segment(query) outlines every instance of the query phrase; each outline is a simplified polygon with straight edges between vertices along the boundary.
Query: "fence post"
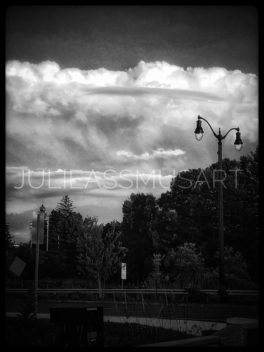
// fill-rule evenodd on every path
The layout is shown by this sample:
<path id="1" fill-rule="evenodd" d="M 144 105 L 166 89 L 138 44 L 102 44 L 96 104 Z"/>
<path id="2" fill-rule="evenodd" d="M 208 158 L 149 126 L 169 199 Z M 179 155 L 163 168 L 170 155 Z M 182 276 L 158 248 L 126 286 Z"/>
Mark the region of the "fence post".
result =
<path id="1" fill-rule="evenodd" d="M 126 293 L 126 289 L 124 292 L 125 301 L 126 309 L 126 314 L 127 312 L 127 304 Z"/>
<path id="2" fill-rule="evenodd" d="M 165 296 L 166 302 L 166 306 L 168 306 L 168 301 L 166 291 L 165 292 Z"/>
<path id="3" fill-rule="evenodd" d="M 116 311 L 118 311 L 118 307 L 117 302 L 115 298 L 115 293 L 113 290 L 113 296 L 115 305 Z"/>

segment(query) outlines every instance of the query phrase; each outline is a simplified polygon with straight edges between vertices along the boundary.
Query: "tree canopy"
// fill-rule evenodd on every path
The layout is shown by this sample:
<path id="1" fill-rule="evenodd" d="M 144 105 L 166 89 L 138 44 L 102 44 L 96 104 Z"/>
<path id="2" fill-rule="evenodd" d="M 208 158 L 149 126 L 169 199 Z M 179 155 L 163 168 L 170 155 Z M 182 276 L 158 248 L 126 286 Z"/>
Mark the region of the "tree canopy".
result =
<path id="1" fill-rule="evenodd" d="M 47 253 L 44 247 L 40 248 L 40 277 L 72 277 L 77 276 L 89 278 L 97 282 L 100 289 L 106 280 L 120 281 L 119 274 L 121 260 L 127 262 L 127 282 L 137 284 L 162 281 L 181 287 L 205 285 L 209 289 L 217 285 L 218 265 L 218 246 L 217 191 L 218 181 L 217 164 L 212 164 L 206 168 L 185 170 L 172 179 L 169 189 L 156 198 L 152 194 L 132 193 L 122 206 L 123 218 L 121 222 L 112 221 L 104 225 L 99 223 L 96 217 L 87 216 L 83 219 L 82 215 L 76 211 L 72 201 L 68 195 L 62 197 L 56 208 L 51 211 L 49 218 L 49 250 Z M 237 160 L 223 159 L 224 224 L 226 280 L 230 288 L 251 288 L 258 284 L 259 255 L 259 207 L 258 148 L 253 152 Z M 14 246 L 13 238 L 6 223 L 5 241 L 8 262 L 17 254 L 28 264 L 22 277 L 34 277 L 34 249 L 27 245 Z"/>
<path id="2" fill-rule="evenodd" d="M 153 253 L 159 253 L 167 255 L 173 251 L 178 253 L 178 249 L 186 243 L 193 243 L 201 254 L 203 258 L 205 267 L 210 268 L 217 267 L 216 251 L 218 250 L 218 221 L 217 206 L 219 177 L 218 164 L 216 163 L 204 169 L 192 169 L 181 172 L 171 181 L 170 190 L 163 193 L 157 199 L 151 195 L 140 194 L 131 194 L 130 198 L 123 203 L 122 237 L 128 249 L 128 261 L 131 272 L 128 276 L 132 281 L 142 281 L 151 273 L 151 260 Z M 224 225 L 225 247 L 231 247 L 242 255 L 244 259 L 251 278 L 257 283 L 258 279 L 258 201 L 259 197 L 258 180 L 258 147 L 256 151 L 242 157 L 238 160 L 223 159 L 223 169 L 221 177 L 223 181 L 224 205 Z"/>

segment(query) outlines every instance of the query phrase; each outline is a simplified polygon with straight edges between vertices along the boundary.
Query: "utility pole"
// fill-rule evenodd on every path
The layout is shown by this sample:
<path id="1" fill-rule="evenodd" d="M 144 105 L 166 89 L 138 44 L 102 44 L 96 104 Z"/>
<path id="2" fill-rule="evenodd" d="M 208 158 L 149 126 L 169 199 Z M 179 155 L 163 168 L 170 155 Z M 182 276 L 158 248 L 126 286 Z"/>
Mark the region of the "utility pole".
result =
<path id="1" fill-rule="evenodd" d="M 31 236 L 30 244 L 30 248 L 32 248 L 32 234 L 33 222 L 29 222 L 29 228 Z"/>
<path id="2" fill-rule="evenodd" d="M 44 227 L 44 221 L 40 223 L 40 218 L 44 217 L 45 211 L 45 207 L 42 205 L 40 208 L 39 212 L 37 215 L 37 222 L 36 241 L 36 247 L 35 266 L 35 276 L 34 295 L 34 311 L 37 316 L 38 308 L 38 283 L 39 265 L 39 250 L 40 230 L 43 230 L 40 228 L 43 224 Z"/>
<path id="3" fill-rule="evenodd" d="M 47 216 L 47 231 L 46 246 L 46 251 L 48 251 L 48 247 L 49 235 L 49 216 Z"/>
<path id="4" fill-rule="evenodd" d="M 35 279 L 34 298 L 34 310 L 36 315 L 37 315 L 38 309 L 38 278 L 39 260 L 39 214 L 37 214 L 37 222 L 36 241 L 36 247 L 35 266 Z"/>

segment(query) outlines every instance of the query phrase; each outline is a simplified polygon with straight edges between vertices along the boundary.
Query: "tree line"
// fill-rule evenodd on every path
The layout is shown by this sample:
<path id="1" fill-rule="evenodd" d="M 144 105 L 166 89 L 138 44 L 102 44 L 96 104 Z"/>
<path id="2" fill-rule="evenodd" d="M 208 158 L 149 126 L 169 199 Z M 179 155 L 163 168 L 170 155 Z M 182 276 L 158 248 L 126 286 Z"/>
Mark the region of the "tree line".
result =
<path id="1" fill-rule="evenodd" d="M 216 174 L 217 164 L 213 164 L 205 169 L 191 169 L 180 173 L 171 181 L 170 189 L 157 198 L 150 194 L 132 193 L 122 206 L 123 218 L 121 222 L 113 221 L 106 224 L 99 224 L 96 217 L 84 217 L 74 209 L 72 200 L 66 194 L 50 214 L 49 239 L 49 251 L 40 248 L 40 277 L 63 278 L 79 277 L 96 282 L 99 288 L 109 282 L 120 283 L 120 262 L 127 262 L 127 283 L 139 286 L 164 287 L 196 287 L 217 288 L 218 276 L 218 239 Z M 225 173 L 224 186 L 224 227 L 225 238 L 224 261 L 226 276 L 226 284 L 228 288 L 255 288 L 258 284 L 258 201 L 259 194 L 258 171 L 258 148 L 254 151 L 238 160 L 223 159 L 223 169 Z M 15 254 L 25 260 L 27 265 L 23 273 L 25 278 L 34 278 L 34 249 L 27 244 L 21 244 L 15 249 L 8 227 L 6 227 L 6 253 L 9 265 Z"/>

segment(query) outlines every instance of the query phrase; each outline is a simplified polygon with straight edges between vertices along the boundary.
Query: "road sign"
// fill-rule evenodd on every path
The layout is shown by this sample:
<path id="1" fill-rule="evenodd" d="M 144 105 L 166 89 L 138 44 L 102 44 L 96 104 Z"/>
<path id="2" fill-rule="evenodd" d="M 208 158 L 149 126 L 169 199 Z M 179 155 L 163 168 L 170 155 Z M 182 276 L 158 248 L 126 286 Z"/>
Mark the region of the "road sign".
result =
<path id="1" fill-rule="evenodd" d="M 16 276 L 20 276 L 24 269 L 26 265 L 26 263 L 18 257 L 15 257 L 15 258 L 10 267 L 9 270 L 13 272 Z"/>
<path id="2" fill-rule="evenodd" d="M 124 280 L 126 279 L 126 263 L 121 263 L 121 279 Z"/>

